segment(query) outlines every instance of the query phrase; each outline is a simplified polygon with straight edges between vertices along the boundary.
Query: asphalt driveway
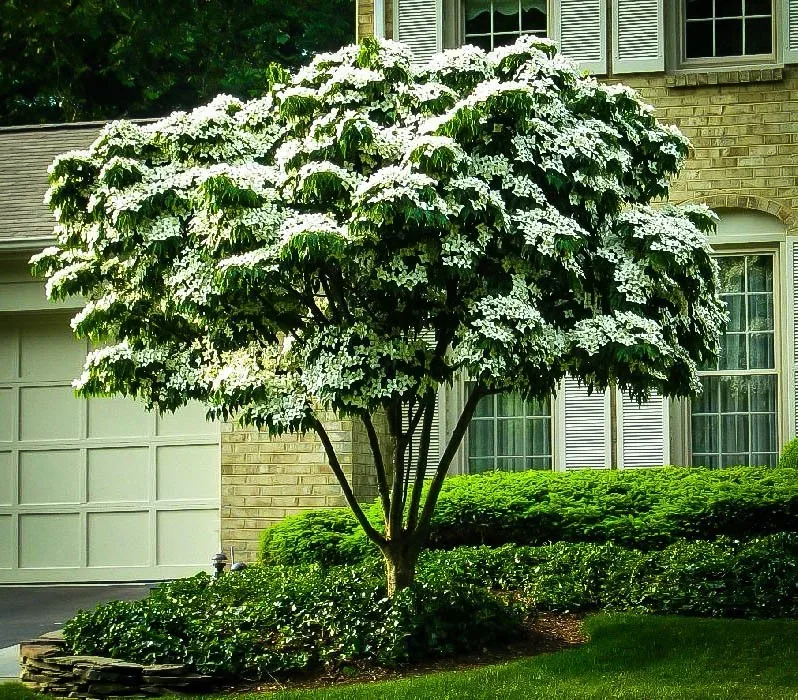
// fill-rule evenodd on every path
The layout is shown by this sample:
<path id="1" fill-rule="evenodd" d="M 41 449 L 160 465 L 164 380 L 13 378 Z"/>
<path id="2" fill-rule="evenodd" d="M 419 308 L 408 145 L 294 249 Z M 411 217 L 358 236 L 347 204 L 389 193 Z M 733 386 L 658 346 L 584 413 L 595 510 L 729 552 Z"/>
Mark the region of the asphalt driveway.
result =
<path id="1" fill-rule="evenodd" d="M 0 649 L 14 645 L 37 636 L 42 633 L 58 629 L 79 610 L 92 608 L 101 602 L 113 600 L 134 600 L 144 597 L 154 584 L 138 584 L 87 585 L 75 586 L 38 585 L 34 586 L 0 586 Z"/>

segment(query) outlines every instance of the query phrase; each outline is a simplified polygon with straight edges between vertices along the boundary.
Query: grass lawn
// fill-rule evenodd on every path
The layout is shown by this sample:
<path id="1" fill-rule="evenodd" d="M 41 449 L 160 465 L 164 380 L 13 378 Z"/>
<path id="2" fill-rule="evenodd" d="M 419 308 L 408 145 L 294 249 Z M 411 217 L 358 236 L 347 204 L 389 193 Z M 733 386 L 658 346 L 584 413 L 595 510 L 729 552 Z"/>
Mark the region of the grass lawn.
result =
<path id="1" fill-rule="evenodd" d="M 591 641 L 579 648 L 474 670 L 434 674 L 375 684 L 339 686 L 335 688 L 236 696 L 236 700 L 382 700 L 519 699 L 549 698 L 605 700 L 611 698 L 656 700 L 671 698 L 698 700 L 705 698 L 726 698 L 730 700 L 798 699 L 798 620 L 754 621 L 601 614 L 585 621 Z M 0 686 L 0 700 L 33 700 L 36 696 L 15 684 Z"/>

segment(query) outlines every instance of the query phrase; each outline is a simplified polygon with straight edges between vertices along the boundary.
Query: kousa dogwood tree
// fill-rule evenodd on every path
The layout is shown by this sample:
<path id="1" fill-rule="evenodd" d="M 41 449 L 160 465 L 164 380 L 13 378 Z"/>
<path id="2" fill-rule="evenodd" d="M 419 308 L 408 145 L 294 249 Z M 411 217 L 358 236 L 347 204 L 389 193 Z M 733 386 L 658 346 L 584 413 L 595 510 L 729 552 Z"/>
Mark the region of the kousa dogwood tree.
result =
<path id="1" fill-rule="evenodd" d="M 670 181 L 688 155 L 688 143 L 677 129 L 660 124 L 634 90 L 589 78 L 545 40 L 525 36 L 514 45 L 487 53 L 470 46 L 441 54 L 423 69 L 414 70 L 404 45 L 372 40 L 325 55 L 292 74 L 276 69 L 264 98 L 246 102 L 222 95 L 207 106 L 145 125 L 119 121 L 107 125 L 89 150 L 64 154 L 52 164 L 48 200 L 55 214 L 57 243 L 33 259 L 52 299 L 81 294 L 87 303 L 71 322 L 76 333 L 97 343 L 75 385 L 80 395 L 130 394 L 161 410 L 174 410 L 190 400 L 204 401 L 213 417 L 238 420 L 276 433 L 315 431 L 348 503 L 365 532 L 384 554 L 389 593 L 410 585 L 445 475 L 481 398 L 510 390 L 532 400 L 548 397 L 567 373 L 596 391 L 614 385 L 642 400 L 653 391 L 672 397 L 698 392 L 697 364 L 713 359 L 725 313 L 716 293 L 717 273 L 706 237 L 715 221 L 708 208 L 664 206 Z M 324 425 L 331 414 L 362 422 L 369 439 L 385 528 L 372 526 L 357 501 Z M 436 392 L 459 377 L 469 377 L 471 389 L 428 483 L 424 486 Z M 391 442 L 379 440 L 378 421 L 387 421 Z M 415 434 L 419 447 L 411 464 L 409 446 Z"/>

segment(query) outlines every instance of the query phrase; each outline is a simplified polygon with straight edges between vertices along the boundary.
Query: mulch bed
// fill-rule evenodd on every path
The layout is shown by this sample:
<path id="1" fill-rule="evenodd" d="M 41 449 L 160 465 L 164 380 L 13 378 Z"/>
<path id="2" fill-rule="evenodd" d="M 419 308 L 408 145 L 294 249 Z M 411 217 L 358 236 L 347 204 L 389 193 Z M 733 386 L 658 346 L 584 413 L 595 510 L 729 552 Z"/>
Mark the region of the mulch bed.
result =
<path id="1" fill-rule="evenodd" d="M 537 655 L 559 651 L 585 643 L 588 639 L 582 630 L 583 615 L 542 613 L 528 618 L 524 625 L 524 634 L 506 645 L 446 658 L 408 664 L 395 668 L 384 668 L 371 665 L 355 665 L 332 673 L 324 671 L 292 678 L 269 681 L 261 681 L 256 684 L 239 685 L 225 689 L 232 693 L 251 693 L 306 688 L 318 688 L 344 684 L 376 682 L 418 676 L 436 672 L 471 669 Z"/>

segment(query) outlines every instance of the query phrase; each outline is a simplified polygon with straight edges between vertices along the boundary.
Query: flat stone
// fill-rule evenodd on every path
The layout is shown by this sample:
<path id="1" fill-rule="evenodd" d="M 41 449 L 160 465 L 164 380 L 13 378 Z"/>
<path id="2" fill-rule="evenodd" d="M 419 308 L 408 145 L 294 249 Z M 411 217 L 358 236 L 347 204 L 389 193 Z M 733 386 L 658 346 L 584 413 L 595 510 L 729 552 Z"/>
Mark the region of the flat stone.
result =
<path id="1" fill-rule="evenodd" d="M 56 630 L 42 634 L 39 638 L 42 639 L 55 640 L 59 640 L 63 641 L 64 639 L 63 630 Z"/>
<path id="2" fill-rule="evenodd" d="M 156 664 L 143 667 L 143 675 L 146 676 L 154 675 L 163 676 L 176 676 L 184 674 L 186 670 L 186 666 L 182 664 Z"/>

